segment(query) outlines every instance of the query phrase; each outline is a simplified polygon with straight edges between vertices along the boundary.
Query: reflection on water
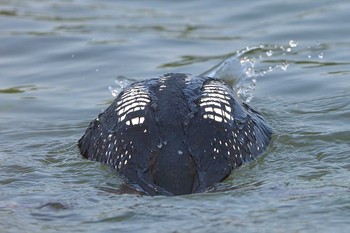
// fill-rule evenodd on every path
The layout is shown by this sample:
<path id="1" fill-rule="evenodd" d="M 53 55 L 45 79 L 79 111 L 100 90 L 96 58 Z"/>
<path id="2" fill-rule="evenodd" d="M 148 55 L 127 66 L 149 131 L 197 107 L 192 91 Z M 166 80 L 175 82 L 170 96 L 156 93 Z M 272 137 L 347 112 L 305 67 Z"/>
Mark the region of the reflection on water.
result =
<path id="1" fill-rule="evenodd" d="M 4 89 L 0 89 L 0 94 L 12 94 L 23 93 L 29 91 L 33 91 L 38 90 L 38 87 L 34 85 L 25 85 L 27 86 L 22 86 L 12 87 Z"/>

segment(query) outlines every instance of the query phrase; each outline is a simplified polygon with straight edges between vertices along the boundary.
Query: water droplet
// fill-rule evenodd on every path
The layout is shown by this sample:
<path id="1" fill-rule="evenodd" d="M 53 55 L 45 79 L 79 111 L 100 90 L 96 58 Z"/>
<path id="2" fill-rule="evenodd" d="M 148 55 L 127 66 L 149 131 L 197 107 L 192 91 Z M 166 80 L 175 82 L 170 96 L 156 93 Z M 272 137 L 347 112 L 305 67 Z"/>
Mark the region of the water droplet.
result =
<path id="1" fill-rule="evenodd" d="M 178 154 L 181 155 L 183 154 L 183 151 L 182 150 L 178 150 Z"/>
<path id="2" fill-rule="evenodd" d="M 151 105 L 152 108 L 156 110 L 158 106 L 157 103 L 153 102 Z"/>
<path id="3" fill-rule="evenodd" d="M 273 55 L 273 51 L 271 50 L 270 50 L 266 52 L 266 54 L 269 58 L 270 57 Z"/>
<path id="4" fill-rule="evenodd" d="M 324 54 L 321 52 L 318 56 L 319 59 L 323 59 L 324 58 Z"/>
<path id="5" fill-rule="evenodd" d="M 290 54 L 296 46 L 297 48 L 298 42 L 294 40 L 290 40 L 286 46 L 274 45 L 263 45 L 248 47 L 239 51 L 233 56 L 230 57 L 221 63 L 214 71 L 218 71 L 222 68 L 223 64 L 230 64 L 231 69 L 226 69 L 226 71 L 230 71 L 234 70 L 234 74 L 237 74 L 235 79 L 234 88 L 237 94 L 242 100 L 246 102 L 250 102 L 253 98 L 253 92 L 255 88 L 257 78 L 265 76 L 269 72 L 275 71 L 277 67 L 285 71 L 288 66 L 286 62 L 273 65 L 272 64 L 264 61 L 269 59 L 267 58 L 278 56 L 290 56 Z M 229 62 L 234 60 L 236 63 Z M 209 70 L 212 71 L 213 69 Z"/>
<path id="6" fill-rule="evenodd" d="M 109 88 L 108 88 L 112 95 L 113 96 L 115 97 L 116 96 L 123 90 L 127 87 L 131 85 L 132 83 L 132 81 L 127 79 L 126 77 L 122 76 L 117 76 L 117 77 L 114 82 L 115 82 L 116 85 L 114 86 L 109 86 Z"/>
<path id="7" fill-rule="evenodd" d="M 108 87 L 110 88 L 108 88 L 111 93 L 113 97 L 115 97 L 120 93 L 118 91 L 111 86 Z"/>
<path id="8" fill-rule="evenodd" d="M 283 71 L 286 71 L 289 65 L 289 63 L 285 62 L 283 63 L 279 66 Z"/>
<path id="9" fill-rule="evenodd" d="M 161 142 L 156 146 L 160 149 L 162 148 L 162 143 Z"/>
<path id="10" fill-rule="evenodd" d="M 289 46 L 293 48 L 296 47 L 297 47 L 298 43 L 297 41 L 291 40 L 289 42 Z"/>

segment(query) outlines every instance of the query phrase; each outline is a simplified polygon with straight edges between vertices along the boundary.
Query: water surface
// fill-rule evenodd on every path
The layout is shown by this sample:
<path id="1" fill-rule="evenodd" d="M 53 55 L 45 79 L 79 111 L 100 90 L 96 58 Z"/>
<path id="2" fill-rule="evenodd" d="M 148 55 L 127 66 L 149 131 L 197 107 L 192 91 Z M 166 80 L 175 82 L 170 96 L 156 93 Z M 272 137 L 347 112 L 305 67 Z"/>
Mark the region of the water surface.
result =
<path id="1" fill-rule="evenodd" d="M 346 1 L 208 1 L 85 1 L 75 0 L 63 1 L 15 0 L 0 2 L 0 222 L 1 232 L 136 232 L 331 232 L 347 232 L 350 227 L 350 65 L 349 18 L 350 3 Z M 111 103 L 113 98 L 108 89 L 119 74 L 137 80 L 155 77 L 168 72 L 202 73 L 237 51 L 261 45 L 276 47 L 271 50 L 250 53 L 256 69 L 288 63 L 287 69 L 274 69 L 256 78 L 256 85 L 250 105 L 264 116 L 274 130 L 273 142 L 263 157 L 257 161 L 238 169 L 224 182 L 217 185 L 215 192 L 175 197 L 154 197 L 116 193 L 123 183 L 108 167 L 82 159 L 76 145 L 91 120 Z M 291 40 L 298 43 L 291 51 L 280 52 L 280 47 L 288 48 Z"/>

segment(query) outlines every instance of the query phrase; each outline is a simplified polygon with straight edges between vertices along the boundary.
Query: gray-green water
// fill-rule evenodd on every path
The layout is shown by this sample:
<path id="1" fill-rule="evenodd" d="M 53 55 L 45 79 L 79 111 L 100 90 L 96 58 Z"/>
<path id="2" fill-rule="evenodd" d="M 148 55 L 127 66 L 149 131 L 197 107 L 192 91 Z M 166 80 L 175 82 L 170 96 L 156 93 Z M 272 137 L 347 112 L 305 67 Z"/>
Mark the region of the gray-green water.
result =
<path id="1" fill-rule="evenodd" d="M 0 232 L 261 232 L 348 232 L 350 228 L 350 50 L 350 1 L 224 1 L 172 1 L 48 0 L 44 1 L 2 0 L 0 6 Z M 122 182 L 105 166 L 84 160 L 79 155 L 76 144 L 90 121 L 114 99 L 108 90 L 117 75 L 138 79 L 150 78 L 168 72 L 186 72 L 196 74 L 203 72 L 238 50 L 256 45 L 287 46 L 290 40 L 298 41 L 297 47 L 283 55 L 266 57 L 263 64 L 289 63 L 288 70 L 274 69 L 258 79 L 251 106 L 262 113 L 274 130 L 274 139 L 264 157 L 233 172 L 232 176 L 216 188 L 226 191 L 175 197 L 153 197 L 114 193 Z"/>

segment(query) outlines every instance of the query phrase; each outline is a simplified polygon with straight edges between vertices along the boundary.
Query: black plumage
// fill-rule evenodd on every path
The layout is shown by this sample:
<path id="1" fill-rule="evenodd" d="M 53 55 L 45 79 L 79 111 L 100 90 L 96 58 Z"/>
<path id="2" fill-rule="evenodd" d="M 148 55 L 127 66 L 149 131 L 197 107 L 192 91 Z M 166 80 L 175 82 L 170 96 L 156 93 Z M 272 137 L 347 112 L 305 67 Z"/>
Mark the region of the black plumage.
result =
<path id="1" fill-rule="evenodd" d="M 259 113 L 240 101 L 230 86 L 220 80 L 207 77 L 196 77 L 188 74 L 174 73 L 164 75 L 159 78 L 136 82 L 121 92 L 111 105 L 92 122 L 78 143 L 82 155 L 86 158 L 108 164 L 114 168 L 131 182 L 137 184 L 147 193 L 151 195 L 163 194 L 168 195 L 179 195 L 200 192 L 227 177 L 232 170 L 256 158 L 265 150 L 271 139 L 271 130 Z"/>

